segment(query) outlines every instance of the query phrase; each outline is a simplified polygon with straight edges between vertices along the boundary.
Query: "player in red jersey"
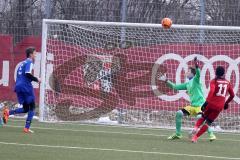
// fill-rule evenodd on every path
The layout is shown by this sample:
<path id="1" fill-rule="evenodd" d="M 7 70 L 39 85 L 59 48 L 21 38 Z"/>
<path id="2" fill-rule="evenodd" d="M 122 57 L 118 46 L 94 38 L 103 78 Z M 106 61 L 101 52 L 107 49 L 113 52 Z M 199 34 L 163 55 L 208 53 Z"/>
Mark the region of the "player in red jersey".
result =
<path id="1" fill-rule="evenodd" d="M 198 119 L 196 123 L 192 132 L 192 142 L 197 142 L 198 138 L 205 132 L 212 123 L 218 116 L 223 109 L 225 110 L 228 109 L 228 105 L 230 101 L 234 98 L 234 94 L 233 89 L 229 81 L 227 81 L 224 77 L 225 71 L 223 67 L 219 65 L 216 69 L 216 78 L 210 81 L 210 90 L 207 98 L 206 101 L 202 107 L 203 114 L 202 118 Z M 225 101 L 228 94 L 227 94 L 228 92 L 230 96 L 228 98 L 226 102 Z M 200 125 L 202 127 L 199 129 Z"/>

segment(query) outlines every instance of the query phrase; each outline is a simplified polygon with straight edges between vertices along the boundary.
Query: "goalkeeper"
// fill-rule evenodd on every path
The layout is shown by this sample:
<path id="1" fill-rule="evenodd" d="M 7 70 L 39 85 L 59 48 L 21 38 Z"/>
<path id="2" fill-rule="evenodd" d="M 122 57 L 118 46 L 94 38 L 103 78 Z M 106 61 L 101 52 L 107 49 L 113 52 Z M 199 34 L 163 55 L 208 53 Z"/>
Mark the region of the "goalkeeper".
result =
<path id="1" fill-rule="evenodd" d="M 190 67 L 190 68 L 187 73 L 186 76 L 189 80 L 188 82 L 181 84 L 175 84 L 168 80 L 167 79 L 166 75 L 159 76 L 159 80 L 164 81 L 166 82 L 169 87 L 175 90 L 187 90 L 187 92 L 190 97 L 190 105 L 188 105 L 182 109 L 178 110 L 176 114 L 176 133 L 175 133 L 167 138 L 170 140 L 181 139 L 182 137 L 181 129 L 183 116 L 195 116 L 199 119 L 202 115 L 201 106 L 204 104 L 205 100 L 203 93 L 202 85 L 200 81 L 200 69 L 199 69 L 197 57 L 195 57 L 194 60 L 195 67 Z M 209 140 L 212 141 L 216 139 L 216 137 L 213 133 L 212 129 L 210 127 L 208 130 Z"/>

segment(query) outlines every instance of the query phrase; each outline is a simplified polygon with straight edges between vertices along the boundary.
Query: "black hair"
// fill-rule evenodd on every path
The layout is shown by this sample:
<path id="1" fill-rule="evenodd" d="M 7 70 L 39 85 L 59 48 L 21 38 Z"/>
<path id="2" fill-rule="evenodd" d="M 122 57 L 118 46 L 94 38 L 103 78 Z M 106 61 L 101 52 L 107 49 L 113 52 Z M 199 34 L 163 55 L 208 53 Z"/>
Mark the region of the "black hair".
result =
<path id="1" fill-rule="evenodd" d="M 31 54 L 33 54 L 35 50 L 35 48 L 33 47 L 28 47 L 25 52 L 26 53 L 26 57 L 29 58 Z"/>
<path id="2" fill-rule="evenodd" d="M 197 68 L 193 67 L 188 68 L 190 69 L 192 74 L 195 75 L 196 73 L 196 69 Z"/>
<path id="3" fill-rule="evenodd" d="M 216 78 L 220 78 L 225 74 L 225 70 L 222 66 L 218 66 L 216 69 L 216 73 L 214 74 L 216 74 Z"/>

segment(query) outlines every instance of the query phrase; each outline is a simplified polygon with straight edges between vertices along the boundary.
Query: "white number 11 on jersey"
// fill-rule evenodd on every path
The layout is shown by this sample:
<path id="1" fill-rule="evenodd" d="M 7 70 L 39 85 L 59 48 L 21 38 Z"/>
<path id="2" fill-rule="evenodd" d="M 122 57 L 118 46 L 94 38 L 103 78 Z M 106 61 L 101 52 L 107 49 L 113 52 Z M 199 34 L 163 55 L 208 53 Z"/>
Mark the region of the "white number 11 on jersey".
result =
<path id="1" fill-rule="evenodd" d="M 215 95 L 225 97 L 226 96 L 227 88 L 228 85 L 226 84 L 220 84 L 218 85 L 219 89 L 218 93 Z"/>

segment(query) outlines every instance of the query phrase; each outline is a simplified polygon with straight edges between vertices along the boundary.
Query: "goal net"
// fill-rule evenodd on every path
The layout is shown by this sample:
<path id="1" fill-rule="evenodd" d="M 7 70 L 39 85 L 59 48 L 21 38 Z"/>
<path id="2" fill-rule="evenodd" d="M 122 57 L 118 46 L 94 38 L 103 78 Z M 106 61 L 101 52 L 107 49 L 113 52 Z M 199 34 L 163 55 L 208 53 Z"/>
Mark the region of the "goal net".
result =
<path id="1" fill-rule="evenodd" d="M 240 113 L 239 82 L 240 28 L 236 27 L 204 26 L 173 25 L 171 29 L 163 29 L 160 24 L 145 24 L 102 22 L 93 22 L 58 20 L 43 20 L 42 45 L 41 77 L 43 81 L 40 91 L 40 117 L 41 121 L 60 122 L 71 121 L 98 123 L 111 123 L 142 126 L 153 127 L 162 127 L 173 128 L 175 125 L 175 115 L 177 110 L 189 105 L 189 97 L 186 91 L 175 91 L 171 89 L 163 82 L 158 79 L 158 75 L 166 73 L 169 80 L 177 84 L 186 82 L 185 75 L 195 56 L 197 56 L 200 62 L 201 74 L 201 82 L 206 96 L 209 90 L 209 81 L 214 78 L 216 66 L 221 65 L 225 67 L 226 73 L 226 79 L 230 80 L 233 86 L 236 96 L 227 111 L 223 111 L 218 119 L 214 124 L 219 130 L 236 132 L 240 131 Z M 182 125 L 186 128 L 192 127 L 196 119 L 195 117 L 185 117 Z"/>

